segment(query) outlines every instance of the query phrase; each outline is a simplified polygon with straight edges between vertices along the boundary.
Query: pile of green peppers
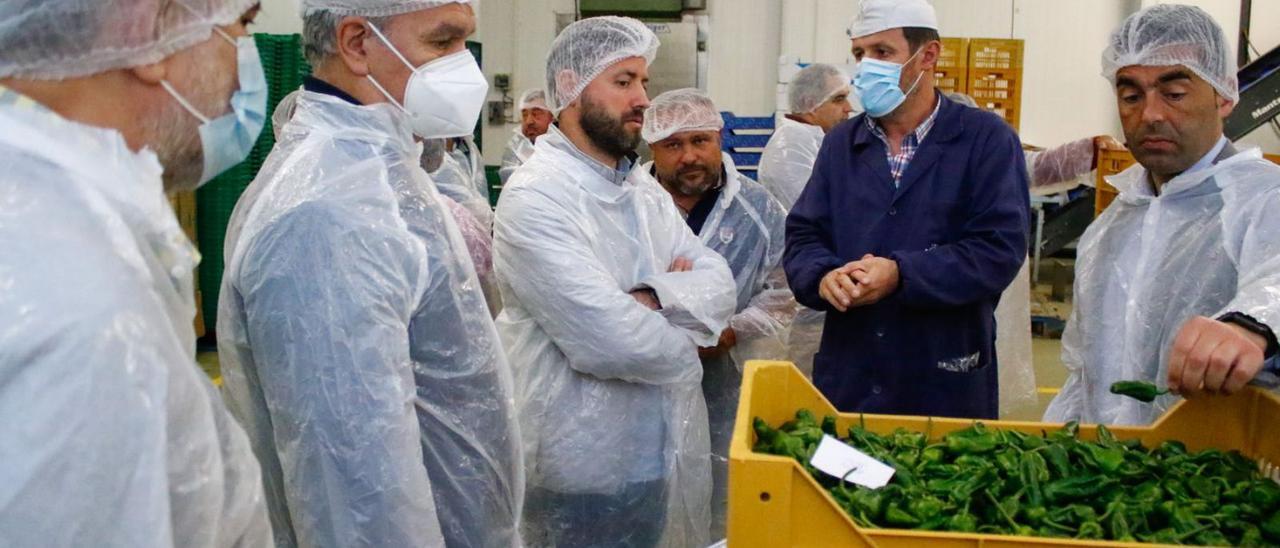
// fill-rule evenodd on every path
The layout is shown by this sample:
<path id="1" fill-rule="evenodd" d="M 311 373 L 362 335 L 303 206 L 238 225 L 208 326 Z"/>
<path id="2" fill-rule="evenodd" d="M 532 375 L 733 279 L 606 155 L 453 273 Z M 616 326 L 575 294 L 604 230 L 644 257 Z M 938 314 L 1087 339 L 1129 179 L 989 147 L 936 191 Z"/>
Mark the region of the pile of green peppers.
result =
<path id="1" fill-rule="evenodd" d="M 1098 426 L 1097 441 L 1080 440 L 1076 423 L 1067 423 L 1061 430 L 1034 435 L 988 428 L 980 422 L 931 442 L 929 434 L 899 429 L 885 436 L 870 432 L 860 423 L 849 428 L 845 437 L 838 436 L 835 417 L 818 420 L 810 411 L 801 409 L 792 420 L 775 429 L 758 417 L 754 419 L 755 451 L 794 458 L 820 483 L 858 524 L 868 527 L 1215 546 L 1280 546 L 1280 485 L 1260 475 L 1257 464 L 1239 453 L 1211 449 L 1189 453 L 1183 443 L 1169 440 L 1150 450 L 1136 440 L 1119 440 L 1103 426 Z M 895 468 L 895 476 L 887 486 L 872 490 L 821 473 L 808 464 L 824 434 L 830 435 Z"/>

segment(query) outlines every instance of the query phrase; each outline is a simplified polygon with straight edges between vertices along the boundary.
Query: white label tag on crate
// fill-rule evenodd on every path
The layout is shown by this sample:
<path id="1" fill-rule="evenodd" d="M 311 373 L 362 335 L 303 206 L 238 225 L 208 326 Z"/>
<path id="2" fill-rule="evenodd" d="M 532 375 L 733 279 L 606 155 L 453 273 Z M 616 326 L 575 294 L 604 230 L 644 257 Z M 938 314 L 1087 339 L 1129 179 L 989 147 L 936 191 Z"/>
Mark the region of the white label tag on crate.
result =
<path id="1" fill-rule="evenodd" d="M 895 472 L 893 468 L 829 435 L 824 436 L 809 463 L 819 470 L 838 479 L 842 478 L 846 481 L 872 489 L 878 489 L 887 485 Z"/>

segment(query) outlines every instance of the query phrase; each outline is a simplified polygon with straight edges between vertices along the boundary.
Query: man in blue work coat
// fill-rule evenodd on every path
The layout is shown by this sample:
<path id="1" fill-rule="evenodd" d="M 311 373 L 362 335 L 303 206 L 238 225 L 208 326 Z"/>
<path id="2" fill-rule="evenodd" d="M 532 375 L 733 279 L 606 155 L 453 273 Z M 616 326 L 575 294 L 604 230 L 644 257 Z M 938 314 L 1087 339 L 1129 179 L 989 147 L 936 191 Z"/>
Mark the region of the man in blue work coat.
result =
<path id="1" fill-rule="evenodd" d="M 998 417 L 998 393 L 994 311 L 1002 291 L 1014 279 L 1026 254 L 1029 211 L 1028 183 L 1019 138 L 1005 122 L 991 113 L 955 104 L 934 90 L 933 72 L 940 50 L 935 13 L 926 0 L 864 0 L 850 30 L 853 54 L 860 64 L 855 84 L 867 112 L 837 126 L 825 139 L 810 180 L 787 219 L 785 270 L 798 302 L 828 312 L 823 338 L 814 362 L 814 382 L 841 411 L 981 418 Z"/>

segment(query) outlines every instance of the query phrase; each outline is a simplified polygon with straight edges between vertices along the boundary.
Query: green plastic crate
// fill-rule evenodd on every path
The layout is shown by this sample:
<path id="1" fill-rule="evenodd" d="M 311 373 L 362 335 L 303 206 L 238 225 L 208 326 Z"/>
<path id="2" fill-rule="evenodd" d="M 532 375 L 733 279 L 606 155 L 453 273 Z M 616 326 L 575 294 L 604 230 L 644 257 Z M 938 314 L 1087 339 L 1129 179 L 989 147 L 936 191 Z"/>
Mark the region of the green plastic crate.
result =
<path id="1" fill-rule="evenodd" d="M 197 191 L 198 245 L 203 257 L 199 270 L 202 298 L 202 308 L 205 324 L 211 330 L 215 329 L 217 308 L 224 266 L 223 253 L 226 230 L 233 210 L 240 196 L 256 175 L 275 143 L 273 126 L 269 115 L 266 124 L 246 161 L 215 178 Z M 273 112 L 283 97 L 301 86 L 303 78 L 311 73 L 310 67 L 303 57 L 300 35 L 282 35 L 256 34 L 254 38 L 261 58 L 268 85 L 268 113 Z"/>

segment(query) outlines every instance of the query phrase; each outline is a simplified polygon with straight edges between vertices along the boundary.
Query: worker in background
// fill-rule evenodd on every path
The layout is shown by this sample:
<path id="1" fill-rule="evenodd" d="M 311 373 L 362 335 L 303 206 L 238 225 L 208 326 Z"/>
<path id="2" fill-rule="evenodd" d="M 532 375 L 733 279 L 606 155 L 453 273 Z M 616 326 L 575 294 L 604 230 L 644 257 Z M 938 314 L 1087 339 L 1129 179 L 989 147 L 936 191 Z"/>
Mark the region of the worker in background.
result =
<path id="1" fill-rule="evenodd" d="M 517 531 L 524 481 L 511 377 L 462 235 L 420 165 L 420 140 L 463 136 L 473 128 L 488 87 L 464 43 L 476 25 L 471 4 L 460 0 L 303 0 L 304 51 L 314 69 L 277 144 L 234 210 L 227 233 L 226 264 L 218 316 L 219 350 L 229 406 L 248 430 L 262 466 L 277 544 L 308 546 L 509 546 L 522 544 Z"/>
<path id="2" fill-rule="evenodd" d="M 521 96 L 518 107 L 521 117 L 521 125 L 514 130 L 505 150 L 499 174 L 504 185 L 516 168 L 525 163 L 533 152 L 536 139 L 547 132 L 554 119 L 546 104 L 545 93 L 541 88 L 526 90 Z"/>
<path id="3" fill-rule="evenodd" d="M 260 11 L 257 0 L 185 2 L 44 0 L 0 3 L 0 236 L 0 415 L 0 543 L 9 547 L 78 546 L 271 546 L 259 468 L 244 432 L 228 413 L 210 380 L 195 362 L 193 273 L 200 256 L 183 232 L 165 194 L 193 189 L 244 159 L 265 123 L 266 84 L 255 46 L 246 29 Z"/>
<path id="4" fill-rule="evenodd" d="M 957 105 L 934 89 L 934 69 L 941 48 L 934 9 L 924 0 L 864 0 L 850 29 L 852 52 L 860 67 L 854 83 L 866 113 L 836 127 L 825 139 L 810 180 L 788 217 L 785 266 L 792 289 L 801 304 L 828 311 L 820 350 L 814 361 L 814 384 L 842 411 L 995 419 L 999 411 L 994 312 L 1000 296 L 1016 275 L 1026 256 L 1029 200 L 1027 179 L 1019 138 L 1005 122 L 993 114 Z"/>
<path id="5" fill-rule="evenodd" d="M 812 64 L 799 71 L 788 85 L 789 114 L 781 118 L 761 157 L 758 174 L 760 182 L 781 204 L 785 211 L 790 211 L 809 179 L 820 147 L 827 132 L 849 117 L 854 110 L 849 100 L 851 92 L 849 77 L 837 67 L 825 64 Z M 819 348 L 825 316 L 821 311 L 801 306 L 789 333 L 788 358 L 808 377 L 812 378 L 813 358 Z"/>
<path id="6" fill-rule="evenodd" d="M 712 503 L 712 538 L 724 538 L 727 504 L 728 452 L 742 379 L 742 367 L 747 359 L 786 360 L 787 331 L 797 309 L 781 265 L 786 213 L 778 202 L 758 183 L 738 172 L 729 155 L 721 150 L 722 118 L 712 99 L 697 89 L 681 89 L 664 93 L 655 98 L 645 115 L 642 135 L 653 153 L 653 163 L 641 167 L 643 172 L 653 176 L 670 195 L 691 231 L 709 248 L 726 258 L 736 285 L 736 310 L 716 345 L 698 350 L 703 364 L 702 387 L 709 415 L 714 485 Z"/>
<path id="7" fill-rule="evenodd" d="M 1114 31 L 1102 56 L 1103 73 L 1113 85 L 1127 145 L 1138 163 L 1108 180 L 1121 194 L 1088 229 L 1079 243 L 1074 292 L 1075 304 L 1063 338 L 1063 360 L 1070 373 L 1065 385 L 1046 411 L 1047 421 L 1077 420 L 1109 424 L 1148 424 L 1179 398 L 1238 393 L 1249 382 L 1275 383 L 1277 368 L 1276 326 L 1280 326 L 1280 217 L 1280 168 L 1262 158 L 1258 149 L 1238 150 L 1223 136 L 1223 121 L 1238 101 L 1238 83 L 1227 37 L 1217 23 L 1198 7 L 1158 4 L 1131 15 Z M 1110 384 L 1123 379 L 1160 383 L 1174 392 L 1148 404 L 1109 393 Z"/>
<path id="8" fill-rule="evenodd" d="M 471 134 L 465 136 L 446 140 L 446 148 L 449 153 L 464 169 L 469 176 L 471 186 L 477 194 L 481 196 L 492 213 L 492 208 L 490 204 L 490 190 L 488 186 L 482 152 Z"/>
<path id="9" fill-rule="evenodd" d="M 1003 292 L 995 313 L 997 329 L 996 355 L 1000 357 L 1001 366 L 998 371 L 1000 391 L 1000 416 L 1005 417 L 1016 414 L 1020 416 L 1036 407 L 1039 401 L 1034 369 L 1029 318 L 1031 287 L 1030 261 L 1025 261 L 1015 280 Z M 1098 149 L 1102 147 L 1122 148 L 1111 136 L 1101 135 L 1080 139 L 1048 149 L 1029 149 L 1024 146 L 1024 158 L 1032 191 L 1052 190 L 1053 185 L 1079 179 L 1095 169 Z M 963 93 L 955 92 L 946 95 L 956 103 L 975 108 L 980 108 L 973 98 Z"/>
<path id="10" fill-rule="evenodd" d="M 463 206 L 471 215 L 485 227 L 486 232 L 491 231 L 493 216 L 493 210 L 488 197 L 488 191 L 480 192 L 476 178 L 477 168 L 483 177 L 483 167 L 473 162 L 473 158 L 466 151 L 466 142 L 461 139 L 439 139 L 438 145 L 442 147 L 444 154 L 437 170 L 428 172 L 438 192 Z"/>
<path id="11" fill-rule="evenodd" d="M 734 281 L 724 259 L 708 248 L 690 231 L 667 193 L 633 167 L 646 109 L 648 69 L 660 43 L 646 25 L 631 18 L 597 17 L 572 23 L 553 41 L 546 66 L 547 102 L 559 121 L 537 140 L 535 154 L 512 175 L 499 204 L 495 224 L 495 265 L 506 306 L 497 321 L 517 376 L 519 414 L 525 442 L 529 489 L 525 511 L 525 542 L 531 546 L 707 546 L 711 479 L 707 417 L 697 348 L 717 345 L 734 309 Z"/>
<path id="12" fill-rule="evenodd" d="M 474 266 L 491 315 L 494 319 L 501 310 L 501 300 L 496 278 L 492 266 L 492 226 L 491 219 L 487 223 L 479 220 L 467 208 L 441 192 L 437 185 L 438 196 L 450 213 L 462 236 Z M 435 174 L 441 173 L 448 157 L 444 139 L 431 139 L 423 142 L 423 149 L 420 165 L 432 178 L 435 184 Z M 486 203 L 482 213 L 493 214 Z"/>
<path id="13" fill-rule="evenodd" d="M 1123 145 L 1109 135 L 1099 135 L 1079 139 L 1047 149 L 1037 148 L 1024 150 L 1025 161 L 1029 174 L 1032 190 L 1077 179 L 1091 172 L 1096 168 L 1099 150 L 1106 148 L 1122 149 Z M 960 104 L 974 108 L 979 108 L 977 102 L 969 95 L 957 92 L 947 93 L 947 97 Z"/>

